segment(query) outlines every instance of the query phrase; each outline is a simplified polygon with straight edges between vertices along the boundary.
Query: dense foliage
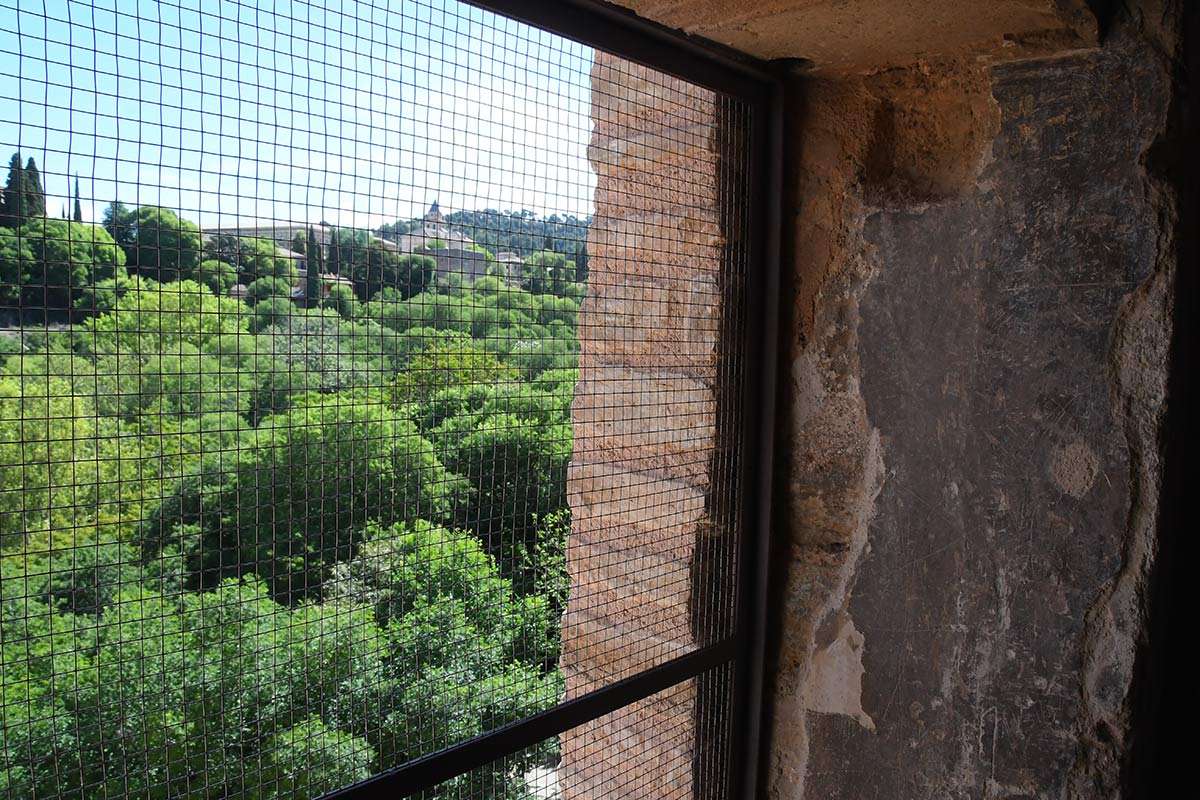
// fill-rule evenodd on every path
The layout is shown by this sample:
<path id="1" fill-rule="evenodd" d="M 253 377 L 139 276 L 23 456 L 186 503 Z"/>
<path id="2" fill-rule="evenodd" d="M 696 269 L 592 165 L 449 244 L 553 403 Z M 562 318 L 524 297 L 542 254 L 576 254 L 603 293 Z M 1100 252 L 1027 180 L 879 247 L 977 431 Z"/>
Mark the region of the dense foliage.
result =
<path id="1" fill-rule="evenodd" d="M 293 279 L 270 244 L 223 241 L 203 249 L 195 226 L 164 209 L 112 205 L 103 227 L 39 218 L 0 233 L 0 270 L 13 278 L 22 307 L 39 296 L 76 311 L 69 328 L 0 336 L 0 727 L 0 795 L 40 797 L 311 797 L 550 706 L 560 697 L 559 622 L 565 603 L 566 468 L 572 447 L 569 413 L 576 373 L 576 320 L 583 291 L 562 261 L 548 257 L 527 290 L 490 277 L 468 286 L 428 285 L 429 259 L 400 260 L 348 244 L 345 254 L 368 301 L 337 285 L 322 304 L 301 310 L 289 297 Z M 448 782 L 436 796 L 524 797 L 523 770 L 548 757 L 547 746 Z M 225 296 L 234 280 L 251 285 L 246 298 Z M 63 276 L 36 269 L 54 261 Z M 124 271 L 132 252 L 137 272 Z"/>
<path id="2" fill-rule="evenodd" d="M 46 309 L 64 317 L 89 288 L 101 282 L 125 277 L 126 256 L 104 229 L 84 224 L 40 217 L 27 220 L 18 230 L 0 228 L 0 303 L 25 310 L 28 316 L 39 317 Z"/>

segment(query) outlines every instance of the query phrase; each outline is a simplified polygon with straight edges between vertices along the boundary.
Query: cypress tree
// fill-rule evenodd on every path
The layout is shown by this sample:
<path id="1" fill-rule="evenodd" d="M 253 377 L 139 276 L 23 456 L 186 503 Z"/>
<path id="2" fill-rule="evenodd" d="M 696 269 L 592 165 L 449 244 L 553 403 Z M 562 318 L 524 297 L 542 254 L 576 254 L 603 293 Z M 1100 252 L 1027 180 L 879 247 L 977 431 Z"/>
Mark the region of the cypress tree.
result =
<path id="1" fill-rule="evenodd" d="M 46 211 L 45 204 L 45 196 L 40 177 L 34 158 L 30 157 L 26 163 L 24 176 L 25 210 L 24 218 L 44 216 Z"/>
<path id="2" fill-rule="evenodd" d="M 585 244 L 579 244 L 576 249 L 575 255 L 576 273 L 576 281 L 581 282 L 586 282 L 588 274 L 588 257 Z"/>
<path id="3" fill-rule="evenodd" d="M 341 234 L 339 228 L 332 228 L 330 231 L 330 241 L 327 253 L 328 258 L 326 268 L 330 273 L 337 275 L 341 275 Z"/>
<path id="4" fill-rule="evenodd" d="M 321 298 L 321 275 L 323 267 L 321 255 L 321 247 L 315 236 L 314 230 L 311 225 L 308 230 L 308 238 L 305 248 L 307 260 L 307 276 L 305 292 L 306 307 L 313 308 L 317 306 Z"/>
<path id="5" fill-rule="evenodd" d="M 73 221 L 81 223 L 83 222 L 78 175 L 75 176 L 74 191 L 74 200 Z"/>
<path id="6" fill-rule="evenodd" d="M 7 180 L 0 203 L 0 226 L 14 229 L 20 227 L 24 218 L 25 199 L 24 192 L 24 172 L 19 152 L 12 155 Z"/>

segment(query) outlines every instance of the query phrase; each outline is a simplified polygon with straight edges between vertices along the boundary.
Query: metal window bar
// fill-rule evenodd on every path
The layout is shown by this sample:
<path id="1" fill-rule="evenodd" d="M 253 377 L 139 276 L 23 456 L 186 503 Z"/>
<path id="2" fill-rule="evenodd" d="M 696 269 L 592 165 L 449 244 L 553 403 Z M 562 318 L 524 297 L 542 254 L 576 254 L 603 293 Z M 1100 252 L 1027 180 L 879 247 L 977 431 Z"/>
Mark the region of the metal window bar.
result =
<path id="1" fill-rule="evenodd" d="M 0 103 L 13 112 L 0 129 L 0 145 L 39 153 L 45 193 L 73 177 L 72 161 L 136 173 L 109 184 L 143 207 L 174 206 L 180 217 L 110 209 L 105 230 L 29 220 L 26 164 L 15 164 L 0 211 L 1 312 L 21 330 L 0 357 L 11 436 L 1 442 L 4 581 L 0 713 L 0 793 L 7 797 L 163 794 L 506 796 L 496 778 L 546 758 L 558 734 L 577 733 L 684 684 L 695 690 L 691 727 L 662 731 L 671 741 L 689 740 L 696 797 L 754 797 L 759 787 L 775 390 L 782 99 L 779 83 L 769 66 L 590 0 L 472 3 L 503 16 L 487 19 L 442 1 L 274 4 L 56 1 L 36 9 L 4 4 L 10 23 L 0 23 Z M 494 218 L 467 228 L 444 217 L 401 213 L 403 194 L 449 187 L 469 204 L 496 198 L 447 183 L 445 169 L 478 175 L 514 152 L 520 164 L 509 180 L 547 177 L 560 153 L 554 144 L 493 134 L 491 148 L 464 155 L 462 136 L 495 123 L 495 107 L 439 109 L 430 81 L 531 81 L 494 90 L 510 112 L 587 76 L 573 41 L 625 60 L 609 64 L 617 80 L 685 98 L 697 87 L 711 92 L 717 224 L 722 234 L 717 296 L 700 291 L 681 322 L 651 314 L 601 338 L 626 349 L 653 326 L 689 325 L 719 307 L 712 429 L 684 432 L 703 460 L 674 465 L 718 477 L 705 500 L 705 517 L 722 535 L 699 537 L 685 573 L 664 572 L 676 594 L 689 585 L 692 644 L 682 652 L 646 633 L 606 636 L 636 667 L 597 668 L 567 699 L 556 696 L 546 652 L 580 643 L 581 627 L 548 644 L 537 620 L 501 643 L 457 643 L 460 658 L 492 664 L 475 675 L 412 688 L 396 678 L 398 658 L 428 658 L 424 636 L 477 630 L 488 609 L 471 608 L 471 594 L 485 584 L 503 607 L 501 628 L 539 599 L 519 581 L 541 582 L 551 561 L 533 545 L 500 541 L 523 514 L 541 538 L 554 505 L 515 494 L 500 462 L 504 437 L 546 435 L 519 392 L 541 373 L 519 354 L 530 334 L 504 326 L 431 348 L 432 332 L 410 337 L 371 318 L 373 297 L 405 255 L 448 249 L 440 236 L 489 237 Z M 595 419 L 666 434 L 669 417 L 706 407 L 670 381 L 651 391 L 642 418 L 626 408 L 638 395 L 628 379 L 605 377 Z M 219 303 L 108 284 L 119 251 L 165 287 L 189 277 L 243 299 L 251 334 Z M 426 417 L 446 414 L 430 388 L 465 368 L 500 416 L 436 433 Z M 357 208 L 384 200 L 399 248 L 312 218 L 327 203 L 313 177 Z M 483 309 L 465 249 L 445 272 L 469 276 L 468 283 L 408 273 L 404 300 L 446 297 L 436 318 Z M 611 558 L 569 587 L 576 612 L 604 616 L 614 574 L 652 583 L 652 570 L 623 567 Z M 533 256 L 504 268 L 505 298 L 571 296 Z M 626 454 L 634 479 L 621 489 L 662 532 L 678 504 Z M 392 182 L 374 173 L 399 164 L 355 152 L 391 135 L 409 178 Z M 279 152 L 318 161 L 349 145 L 349 164 L 297 174 L 280 168 Z M 616 258 L 611 286 L 593 277 L 590 293 L 633 291 L 639 265 Z M 293 365 L 248 388 L 237 364 L 281 360 Z M 99 224 L 100 190 L 80 198 L 79 178 L 60 196 Z M 421 600 L 432 582 L 466 569 L 480 582 Z M 426 136 L 404 135 L 402 115 L 386 105 L 407 95 Z M 665 228 L 647 224 L 652 257 L 677 257 Z M 582 172 L 568 165 L 547 203 L 579 192 Z M 454 686 L 500 699 L 465 712 L 453 704 Z M 591 532 L 593 544 L 625 553 L 619 524 Z M 205 136 L 218 137 L 250 175 L 226 174 L 230 153 L 205 148 Z M 198 246 L 180 218 L 190 211 L 208 218 Z M 173 316 L 142 316 L 141 302 L 177 302 Z M 400 476 L 444 468 L 435 481 L 398 488 Z M 247 697 L 229 697 L 233 670 L 252 677 Z M 214 411 L 204 418 L 207 397 L 239 409 L 236 423 Z M 131 94 L 158 119 L 123 119 Z M 290 270 L 331 266 L 329 286 Z M 290 299 L 268 280 L 275 270 L 293 275 Z M 215 211 L 186 188 L 208 178 Z M 503 658 L 536 651 L 542 660 L 502 669 Z M 235 284 L 203 259 L 236 261 Z M 438 715 L 478 715 L 462 734 Z M 653 104 L 633 91 L 633 116 L 655 114 Z M 71 404 L 115 403 L 112 419 Z M 433 455 L 396 448 L 437 437 Z M 331 295 L 315 317 L 305 291 Z M 472 795 L 453 779 L 482 770 Z M 611 792 L 644 793 L 628 775 Z M 537 711 L 506 720 L 503 703 Z M 686 131 L 657 148 L 698 143 Z M 327 357 L 357 364 L 348 370 L 318 366 Z M 131 382 L 117 379 L 123 360 L 136 363 Z M 310 256 L 279 247 L 283 232 Z M 315 108 L 325 111 L 323 137 L 314 133 Z M 417 587 L 386 583 L 399 572 Z"/>

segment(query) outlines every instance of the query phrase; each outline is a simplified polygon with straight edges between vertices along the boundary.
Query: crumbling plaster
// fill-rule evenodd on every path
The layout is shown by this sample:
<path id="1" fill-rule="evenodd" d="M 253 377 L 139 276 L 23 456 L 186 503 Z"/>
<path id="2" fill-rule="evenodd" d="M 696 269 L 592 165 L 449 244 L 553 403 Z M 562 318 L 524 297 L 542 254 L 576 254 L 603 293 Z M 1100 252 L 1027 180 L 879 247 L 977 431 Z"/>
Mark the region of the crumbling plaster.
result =
<path id="1" fill-rule="evenodd" d="M 856 627 L 848 606 L 860 561 L 868 551 L 870 524 L 887 475 L 879 430 L 871 421 L 862 388 L 860 299 L 881 266 L 864 229 L 870 215 L 886 208 L 921 207 L 947 200 L 968 189 L 989 159 L 1000 116 L 986 74 L 974 63 L 959 61 L 886 70 L 864 79 L 811 78 L 796 87 L 789 128 L 797 137 L 789 221 L 795 297 L 791 335 L 793 398 L 790 410 L 789 544 L 782 616 L 784 629 L 777 658 L 771 784 L 777 796 L 802 797 L 807 776 L 810 732 L 808 712 L 851 718 L 865 732 L 877 731 L 871 709 L 862 706 L 864 636 Z"/>

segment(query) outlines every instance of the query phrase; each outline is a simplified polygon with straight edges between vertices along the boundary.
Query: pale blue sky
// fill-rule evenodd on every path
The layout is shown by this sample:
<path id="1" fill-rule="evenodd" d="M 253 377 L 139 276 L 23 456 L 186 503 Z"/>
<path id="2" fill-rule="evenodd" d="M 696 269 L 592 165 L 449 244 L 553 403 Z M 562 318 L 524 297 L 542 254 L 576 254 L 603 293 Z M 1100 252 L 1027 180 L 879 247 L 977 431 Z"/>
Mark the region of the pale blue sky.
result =
<path id="1" fill-rule="evenodd" d="M 591 214 L 594 179 L 587 165 L 590 48 L 451 0 L 257 0 L 181 0 L 172 3 L 143 0 L 0 0 L 0 162 L 17 149 L 41 168 L 51 215 L 68 199 L 68 174 L 80 174 L 84 218 L 97 221 L 109 200 L 173 207 L 205 227 L 252 221 L 331 223 L 368 227 L 422 213 L 434 198 L 446 209 L 527 208 L 541 214 Z"/>

